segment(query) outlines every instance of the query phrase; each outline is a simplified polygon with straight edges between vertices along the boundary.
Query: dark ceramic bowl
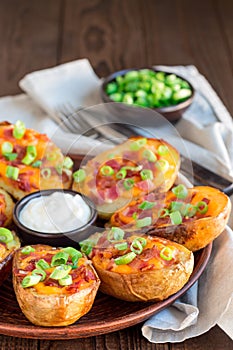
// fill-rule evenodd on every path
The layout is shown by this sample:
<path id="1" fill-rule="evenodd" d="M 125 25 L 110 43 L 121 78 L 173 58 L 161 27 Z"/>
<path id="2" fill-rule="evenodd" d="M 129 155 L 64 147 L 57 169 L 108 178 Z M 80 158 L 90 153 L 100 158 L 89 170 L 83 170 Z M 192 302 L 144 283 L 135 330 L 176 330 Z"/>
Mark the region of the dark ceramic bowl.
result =
<path id="1" fill-rule="evenodd" d="M 192 93 L 190 97 L 184 101 L 176 104 L 164 107 L 156 108 L 146 108 L 140 107 L 136 105 L 131 105 L 126 103 L 113 101 L 106 92 L 106 86 L 111 82 L 115 81 L 116 77 L 123 76 L 128 72 L 135 70 L 137 71 L 143 68 L 138 69 L 127 69 L 115 72 L 107 77 L 103 79 L 100 89 L 100 94 L 103 101 L 108 104 L 112 112 L 113 112 L 119 117 L 119 121 L 126 117 L 127 122 L 134 124 L 134 116 L 137 114 L 141 114 L 147 125 L 153 125 L 153 120 L 152 113 L 146 113 L 147 110 L 151 110 L 160 115 L 161 115 L 171 122 L 174 122 L 180 119 L 185 111 L 189 108 L 193 101 L 195 91 L 193 87 L 189 81 L 180 76 L 176 74 L 177 77 L 188 83 L 191 89 Z M 150 67 L 145 68 L 152 70 L 156 72 L 160 72 L 163 70 L 157 70 Z M 167 71 L 162 71 L 167 75 L 174 73 Z M 148 122 L 148 118 L 150 119 Z"/>
<path id="2" fill-rule="evenodd" d="M 13 215 L 13 220 L 16 227 L 17 232 L 22 240 L 24 244 L 46 244 L 51 245 L 56 247 L 61 246 L 72 246 L 77 247 L 77 243 L 87 238 L 96 231 L 95 223 L 97 216 L 97 212 L 94 203 L 90 199 L 83 195 L 77 192 L 72 190 L 58 189 L 50 189 L 48 190 L 44 190 L 32 193 L 24 197 L 15 204 Z M 43 196 L 47 196 L 55 192 L 61 192 L 68 193 L 74 196 L 78 193 L 89 207 L 91 212 L 90 217 L 87 223 L 82 226 L 70 231 L 62 233 L 47 233 L 36 231 L 32 229 L 27 227 L 21 223 L 20 218 L 20 214 L 23 208 L 33 199 Z"/>

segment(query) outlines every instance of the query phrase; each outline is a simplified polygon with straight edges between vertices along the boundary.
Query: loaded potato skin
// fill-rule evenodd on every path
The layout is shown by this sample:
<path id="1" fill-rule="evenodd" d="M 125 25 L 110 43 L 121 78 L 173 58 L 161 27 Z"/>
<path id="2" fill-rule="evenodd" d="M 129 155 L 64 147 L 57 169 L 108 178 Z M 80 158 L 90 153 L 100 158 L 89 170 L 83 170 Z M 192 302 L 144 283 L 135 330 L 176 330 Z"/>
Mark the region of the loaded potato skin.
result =
<path id="1" fill-rule="evenodd" d="M 188 189 L 182 185 L 178 185 L 163 195 L 154 193 L 147 196 L 142 197 L 136 201 L 132 201 L 129 205 L 118 211 L 111 217 L 110 226 L 118 226 L 130 230 L 140 230 L 149 234 L 168 239 L 183 245 L 191 251 L 196 251 L 205 247 L 223 232 L 228 220 L 231 209 L 231 203 L 229 197 L 217 189 L 207 186 L 198 186 Z M 147 226 L 137 225 L 142 221 L 147 219 Z"/>
<path id="2" fill-rule="evenodd" d="M 0 227 L 0 285 L 1 285 L 11 272 L 12 266 L 13 257 L 17 249 L 20 248 L 20 241 L 15 232 L 10 230 L 6 228 Z"/>
<path id="3" fill-rule="evenodd" d="M 98 274 L 101 281 L 100 290 L 104 293 L 120 299 L 133 302 L 142 301 L 159 301 L 167 298 L 182 288 L 188 280 L 193 270 L 194 262 L 193 253 L 184 247 L 176 243 L 161 238 L 143 235 L 143 236 L 125 233 L 123 238 L 118 235 L 119 229 L 114 228 L 103 233 L 94 245 L 89 255 Z"/>
<path id="4" fill-rule="evenodd" d="M 98 277 L 91 263 L 85 256 L 75 249 L 70 247 L 64 248 L 55 248 L 45 245 L 35 245 L 21 248 L 15 253 L 13 264 L 13 284 L 19 306 L 24 314 L 33 324 L 41 326 L 64 326 L 72 324 L 89 311 L 93 304 L 100 282 Z"/>
<path id="5" fill-rule="evenodd" d="M 133 199 L 141 196 L 154 190 L 161 192 L 167 191 L 173 184 L 177 176 L 180 165 L 180 157 L 178 152 L 169 144 L 163 140 L 150 138 L 138 137 L 132 137 L 122 144 L 100 154 L 90 160 L 80 169 L 74 173 L 73 189 L 86 195 L 92 199 L 95 203 L 99 214 L 102 218 L 107 219 L 117 210 L 123 207 Z"/>
<path id="6" fill-rule="evenodd" d="M 72 161 L 68 157 L 64 157 L 60 150 L 45 134 L 41 134 L 35 130 L 26 128 L 23 122 L 17 121 L 14 125 L 7 122 L 0 123 L 0 187 L 4 189 L 16 199 L 20 199 L 27 194 L 43 189 L 58 188 L 70 188 L 72 177 Z"/>

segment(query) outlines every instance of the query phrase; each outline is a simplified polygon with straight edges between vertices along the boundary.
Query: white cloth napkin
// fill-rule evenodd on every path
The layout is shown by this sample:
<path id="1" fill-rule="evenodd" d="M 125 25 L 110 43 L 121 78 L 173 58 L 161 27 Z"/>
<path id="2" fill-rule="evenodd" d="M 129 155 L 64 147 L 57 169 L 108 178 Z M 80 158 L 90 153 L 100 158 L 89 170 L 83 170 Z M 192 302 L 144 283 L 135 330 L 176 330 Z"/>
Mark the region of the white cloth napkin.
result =
<path id="1" fill-rule="evenodd" d="M 55 110 L 60 105 L 67 102 L 75 106 L 92 106 L 101 103 L 99 92 L 100 80 L 95 74 L 87 59 L 83 59 L 29 74 L 20 81 L 20 87 L 27 93 L 14 97 L 7 97 L 0 99 L 1 119 L 14 122 L 18 119 L 24 120 L 28 126 L 47 133 L 65 153 L 79 153 L 84 154 L 90 151 L 94 153 L 109 146 L 83 136 L 63 132 L 50 117 L 56 120 Z M 221 327 L 233 338 L 232 322 L 232 284 L 233 265 L 230 259 L 233 243 L 232 231 L 228 228 L 215 242 L 212 257 L 207 269 L 199 283 L 197 301 L 197 284 L 190 289 L 184 296 L 170 307 L 156 315 L 146 322 L 142 330 L 144 335 L 152 342 L 177 342 L 203 333 L 217 323 Z M 229 114 L 213 90 L 203 76 L 193 66 L 181 67 L 169 67 L 173 72 L 188 78 L 198 91 L 193 105 L 177 125 L 183 139 L 179 135 L 174 127 L 168 123 L 161 123 L 160 127 L 150 127 L 145 130 L 156 136 L 165 138 L 175 146 L 180 152 L 186 156 L 190 155 L 193 160 L 203 163 L 212 170 L 232 180 L 232 157 L 233 153 L 232 134 L 232 123 Z M 212 140 L 218 140 L 218 155 L 216 148 L 216 143 Z M 98 123 L 106 123 L 105 118 Z M 218 286 L 222 283 L 224 288 Z"/>

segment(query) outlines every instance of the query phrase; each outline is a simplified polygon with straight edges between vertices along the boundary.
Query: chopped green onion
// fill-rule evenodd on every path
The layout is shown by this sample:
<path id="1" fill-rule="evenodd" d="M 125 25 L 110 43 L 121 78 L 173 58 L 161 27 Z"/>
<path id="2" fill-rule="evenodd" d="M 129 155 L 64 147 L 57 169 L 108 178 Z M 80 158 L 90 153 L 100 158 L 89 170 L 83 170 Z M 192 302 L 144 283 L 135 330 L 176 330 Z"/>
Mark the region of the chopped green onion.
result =
<path id="1" fill-rule="evenodd" d="M 112 154 L 112 153 L 106 156 L 108 157 L 106 158 L 110 159 L 114 159 L 115 158 L 115 154 Z"/>
<path id="2" fill-rule="evenodd" d="M 62 175 L 63 165 L 60 164 L 55 167 L 58 174 L 61 175 Z"/>
<path id="3" fill-rule="evenodd" d="M 179 185 L 173 188 L 172 187 L 172 191 L 177 198 L 180 199 L 185 199 L 188 195 L 188 189 L 184 186 L 186 185 L 180 184 Z"/>
<path id="4" fill-rule="evenodd" d="M 66 156 L 63 163 L 63 167 L 67 169 L 71 169 L 74 163 L 72 159 L 71 158 L 67 156 L 67 158 Z"/>
<path id="5" fill-rule="evenodd" d="M 163 208 L 159 210 L 158 214 L 159 218 L 163 218 L 169 216 L 169 210 L 167 208 Z"/>
<path id="6" fill-rule="evenodd" d="M 125 179 L 123 184 L 125 189 L 128 190 L 132 189 L 134 185 L 134 180 L 130 178 L 126 178 L 128 179 Z"/>
<path id="7" fill-rule="evenodd" d="M 171 223 L 175 225 L 178 225 L 182 223 L 182 217 L 180 212 L 179 211 L 175 211 L 171 213 L 170 214 Z"/>
<path id="8" fill-rule="evenodd" d="M 0 230 L 0 242 L 7 243 L 11 242 L 11 240 L 12 242 L 14 238 L 11 231 L 9 229 L 1 227 Z"/>
<path id="9" fill-rule="evenodd" d="M 32 165 L 32 167 L 36 168 L 40 168 L 41 164 L 42 166 L 42 161 L 40 160 L 35 161 Z"/>
<path id="10" fill-rule="evenodd" d="M 73 176 L 74 182 L 78 183 L 84 181 L 86 177 L 86 174 L 84 169 L 81 169 L 77 170 L 77 171 L 73 173 Z"/>
<path id="11" fill-rule="evenodd" d="M 139 209 L 146 210 L 152 209 L 155 205 L 156 204 L 148 201 L 143 201 L 138 207 Z"/>
<path id="12" fill-rule="evenodd" d="M 16 241 L 13 239 L 13 240 L 7 243 L 6 242 L 7 248 L 9 250 L 16 247 L 17 245 Z"/>
<path id="13" fill-rule="evenodd" d="M 143 249 L 143 247 L 140 241 L 137 238 L 132 241 L 134 242 L 132 242 L 130 247 L 131 251 L 132 251 L 136 254 L 138 254 L 138 255 L 142 253 Z"/>
<path id="14" fill-rule="evenodd" d="M 114 173 L 114 169 L 110 166 L 106 165 L 102 167 L 101 166 L 100 173 L 104 176 L 112 176 Z"/>
<path id="15" fill-rule="evenodd" d="M 139 213 L 135 212 L 132 214 L 132 218 L 135 220 L 137 220 L 138 216 L 138 214 Z"/>
<path id="16" fill-rule="evenodd" d="M 157 168 L 161 171 L 164 172 L 166 172 L 169 168 L 169 162 L 165 159 L 159 159 L 156 163 Z"/>
<path id="17" fill-rule="evenodd" d="M 121 229 L 117 227 L 112 227 L 110 231 L 108 232 L 107 237 L 110 242 L 118 241 L 123 239 L 124 237 L 125 232 Z"/>
<path id="18" fill-rule="evenodd" d="M 43 170 L 42 168 L 40 172 L 42 176 L 44 179 L 49 179 L 51 175 L 51 169 L 49 168 L 43 168 Z"/>
<path id="19" fill-rule="evenodd" d="M 142 180 L 153 180 L 154 177 L 153 174 L 152 170 L 148 169 L 143 169 L 140 173 Z"/>
<path id="20" fill-rule="evenodd" d="M 72 276 L 70 275 L 69 275 L 65 276 L 65 277 L 58 280 L 59 285 L 63 286 L 67 286 L 72 284 L 73 283 Z"/>
<path id="21" fill-rule="evenodd" d="M 208 204 L 206 202 L 202 201 L 198 202 L 196 205 L 197 211 L 201 214 L 206 214 L 208 210 Z"/>
<path id="22" fill-rule="evenodd" d="M 59 252 L 52 257 L 51 264 L 52 268 L 54 266 L 62 265 L 65 265 L 67 263 L 69 256 L 69 254 L 68 253 L 64 251 L 61 251 Z"/>
<path id="23" fill-rule="evenodd" d="M 26 247 L 22 248 L 21 253 L 27 255 L 35 251 L 35 249 L 33 247 L 29 246 L 24 246 Z"/>
<path id="24" fill-rule="evenodd" d="M 133 171 L 140 171 L 142 169 L 142 165 L 138 165 L 140 166 L 124 166 L 122 169 Z"/>
<path id="25" fill-rule="evenodd" d="M 124 265 L 128 264 L 134 260 L 137 255 L 137 254 L 133 252 L 129 252 L 131 253 L 128 253 L 124 255 L 114 259 L 114 260 L 117 266 L 118 265 Z"/>
<path id="26" fill-rule="evenodd" d="M 12 153 L 13 149 L 13 147 L 12 143 L 6 141 L 5 143 L 4 141 L 1 147 L 1 150 L 3 155 L 10 153 Z"/>
<path id="27" fill-rule="evenodd" d="M 120 242 L 122 243 L 118 243 L 114 245 L 115 248 L 121 251 L 121 250 L 125 250 L 129 247 L 128 246 L 127 242 Z"/>
<path id="28" fill-rule="evenodd" d="M 145 247 L 147 243 L 147 242 L 146 238 L 142 237 L 137 237 L 136 240 L 137 240 L 141 243 L 142 247 Z"/>
<path id="29" fill-rule="evenodd" d="M 124 179 L 125 178 L 127 174 L 127 170 L 124 168 L 120 169 L 116 174 L 116 178 L 119 179 Z"/>
<path id="30" fill-rule="evenodd" d="M 5 153 L 4 156 L 7 160 L 12 161 L 16 159 L 18 155 L 17 153 Z"/>
<path id="31" fill-rule="evenodd" d="M 181 214 L 185 217 L 192 217 L 196 214 L 197 210 L 197 209 L 194 205 L 187 203 L 189 204 L 185 204 L 180 210 Z"/>
<path id="32" fill-rule="evenodd" d="M 86 239 L 88 240 L 84 240 L 80 242 L 79 243 L 79 244 L 81 248 L 81 252 L 82 252 L 86 255 L 88 256 L 91 252 L 93 248 L 94 244 L 94 242 L 90 240 Z"/>
<path id="33" fill-rule="evenodd" d="M 158 154 L 162 156 L 167 154 L 169 150 L 167 146 L 165 145 L 160 145 L 158 148 L 157 153 L 158 151 Z"/>
<path id="34" fill-rule="evenodd" d="M 148 160 L 150 162 L 154 162 L 152 163 L 156 162 L 157 158 L 153 151 L 149 149 L 145 149 L 147 150 L 144 150 L 142 155 L 143 157 L 144 158 Z"/>
<path id="35" fill-rule="evenodd" d="M 19 175 L 19 168 L 12 166 L 8 165 L 10 166 L 7 166 L 6 171 L 6 177 L 11 178 L 9 179 L 17 180 Z"/>
<path id="36" fill-rule="evenodd" d="M 150 217 L 144 217 L 146 218 L 138 219 L 136 222 L 136 227 L 139 228 L 140 228 L 151 225 L 152 221 L 152 218 Z"/>
<path id="37" fill-rule="evenodd" d="M 184 208 L 185 204 L 186 203 L 176 201 L 172 201 L 170 204 L 170 211 L 172 212 L 176 211 L 180 211 L 182 214 L 182 209 Z"/>
<path id="38" fill-rule="evenodd" d="M 69 255 L 71 258 L 73 265 L 76 266 L 79 259 L 80 258 L 82 257 L 82 253 L 74 248 L 72 247 L 65 247 L 67 248 L 63 248 L 62 251 L 64 251 L 69 254 Z"/>
<path id="39" fill-rule="evenodd" d="M 168 247 L 164 247 L 160 252 L 160 257 L 165 260 L 168 261 L 172 260 L 173 256 L 172 249 Z"/>
<path id="40" fill-rule="evenodd" d="M 15 124 L 14 126 L 13 133 L 14 138 L 19 139 L 20 139 L 24 136 L 26 129 L 25 125 L 22 121 L 18 120 Z"/>
<path id="41" fill-rule="evenodd" d="M 40 269 L 45 270 L 49 268 L 50 268 L 50 267 L 49 263 L 44 260 L 45 259 L 40 259 L 40 260 L 36 262 L 35 267 L 36 265 L 36 268 Z"/>
<path id="42" fill-rule="evenodd" d="M 37 151 L 35 146 L 34 145 L 31 145 L 27 146 L 26 154 L 24 158 L 23 158 L 21 162 L 26 165 L 28 165 L 32 163 L 35 159 L 37 155 Z"/>
<path id="43" fill-rule="evenodd" d="M 27 288 L 35 285 L 39 283 L 41 279 L 41 275 L 35 275 L 37 274 L 33 275 L 25 276 L 24 279 L 23 279 L 21 284 L 23 288 Z"/>
<path id="44" fill-rule="evenodd" d="M 39 275 L 41 277 L 40 281 L 44 281 L 46 277 L 46 272 L 44 270 L 40 269 L 36 268 L 38 269 L 34 269 L 32 272 L 32 275 Z"/>
<path id="45" fill-rule="evenodd" d="M 70 265 L 62 265 L 64 264 L 57 266 L 50 275 L 49 277 L 53 279 L 58 280 L 62 279 L 68 275 L 72 268 Z"/>
<path id="46" fill-rule="evenodd" d="M 134 151 L 138 151 L 141 148 L 147 143 L 147 139 L 146 138 L 142 138 L 142 139 L 137 140 L 133 142 L 131 142 L 130 146 L 130 150 Z"/>

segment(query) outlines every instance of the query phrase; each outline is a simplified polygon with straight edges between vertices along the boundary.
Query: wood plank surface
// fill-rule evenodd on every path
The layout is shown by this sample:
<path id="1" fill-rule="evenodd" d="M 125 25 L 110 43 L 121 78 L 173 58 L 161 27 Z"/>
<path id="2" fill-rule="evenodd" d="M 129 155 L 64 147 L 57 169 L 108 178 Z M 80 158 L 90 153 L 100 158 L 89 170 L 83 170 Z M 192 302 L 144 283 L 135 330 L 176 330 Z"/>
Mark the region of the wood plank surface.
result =
<path id="1" fill-rule="evenodd" d="M 157 64 L 178 65 L 194 64 L 206 77 L 233 115 L 233 100 L 232 96 L 233 86 L 233 1 L 229 0 L 123 0 L 22 0 L 1 0 L 0 5 L 0 41 L 1 45 L 0 60 L 0 96 L 19 93 L 18 81 L 27 73 L 84 57 L 88 58 L 97 74 L 101 77 L 120 69 L 131 67 L 143 67 Z M 55 341 L 24 339 L 0 335 L 0 350 L 28 349 L 33 350 L 83 349 L 134 350 L 142 349 L 149 350 L 204 350 L 208 349 L 225 350 L 232 349 L 233 342 L 217 325 L 203 335 L 175 344 L 152 344 L 141 335 L 141 324 L 118 332 L 82 339 Z"/>

